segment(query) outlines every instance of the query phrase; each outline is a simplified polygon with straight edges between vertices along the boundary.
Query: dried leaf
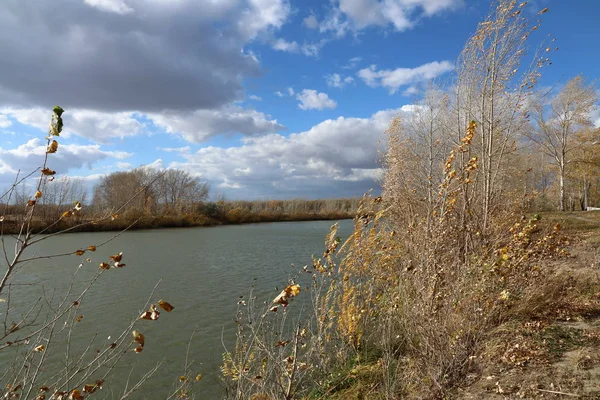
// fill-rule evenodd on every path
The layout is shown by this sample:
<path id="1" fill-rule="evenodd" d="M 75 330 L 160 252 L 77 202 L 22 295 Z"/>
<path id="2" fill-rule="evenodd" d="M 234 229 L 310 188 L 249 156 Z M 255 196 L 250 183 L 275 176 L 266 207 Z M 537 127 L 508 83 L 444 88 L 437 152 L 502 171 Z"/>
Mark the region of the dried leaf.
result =
<path id="1" fill-rule="evenodd" d="M 159 299 L 158 304 L 161 308 L 167 312 L 171 312 L 174 308 L 171 304 L 165 301 Z"/>
<path id="2" fill-rule="evenodd" d="M 200 381 L 202 378 L 202 374 L 198 374 L 195 378 L 196 381 Z"/>
<path id="3" fill-rule="evenodd" d="M 88 246 L 87 250 L 92 251 L 90 252 L 95 252 L 97 248 L 95 247 L 97 246 L 91 245 L 89 246 Z"/>
<path id="4" fill-rule="evenodd" d="M 70 393 L 69 398 L 71 400 L 84 400 L 84 398 L 80 391 L 77 389 L 75 389 Z"/>
<path id="5" fill-rule="evenodd" d="M 141 347 L 143 347 L 145 343 L 145 338 L 143 334 L 136 330 L 135 330 L 131 332 L 133 333 L 132 334 L 134 342 L 138 343 Z"/>
<path id="6" fill-rule="evenodd" d="M 46 153 L 50 154 L 56 152 L 58 148 L 58 142 L 55 140 L 53 140 L 49 145 Z"/>
<path id="7" fill-rule="evenodd" d="M 187 377 L 183 375 L 182 374 L 179 378 L 180 383 L 181 382 L 185 382 L 187 379 Z"/>
<path id="8" fill-rule="evenodd" d="M 56 174 L 56 171 L 50 169 L 46 167 L 47 168 L 42 169 L 41 171 L 43 175 L 47 176 L 51 176 Z"/>
<path id="9" fill-rule="evenodd" d="M 69 210 L 65 211 L 62 215 L 62 218 L 67 218 L 71 216 L 72 216 L 72 212 Z"/>
<path id="10" fill-rule="evenodd" d="M 83 320 L 83 315 L 80 315 L 76 317 L 76 322 L 81 322 L 82 318 Z"/>
<path id="11" fill-rule="evenodd" d="M 44 351 L 45 347 L 45 345 L 40 345 L 36 347 L 35 346 L 34 351 L 39 352 L 40 352 Z"/>
<path id="12" fill-rule="evenodd" d="M 74 210 L 76 211 L 80 211 L 82 208 L 82 206 L 80 202 L 76 201 L 75 203 L 74 201 Z"/>
<path id="13" fill-rule="evenodd" d="M 106 270 L 110 269 L 110 265 L 106 263 L 102 262 L 101 264 L 100 262 L 99 268 L 101 269 Z"/>
<path id="14" fill-rule="evenodd" d="M 284 290 L 292 296 L 296 296 L 300 293 L 301 287 L 300 289 L 300 285 L 294 284 L 295 285 L 290 285 L 284 289 Z"/>
<path id="15" fill-rule="evenodd" d="M 140 353 L 143 349 L 143 347 L 142 346 L 138 346 L 133 350 L 137 353 Z"/>
<path id="16" fill-rule="evenodd" d="M 546 8 L 543 9 L 538 12 L 538 15 L 541 15 L 545 13 L 550 9 L 546 7 Z"/>
<path id="17" fill-rule="evenodd" d="M 119 253 L 114 255 L 109 256 L 111 257 L 109 258 L 116 262 L 120 262 L 122 259 L 122 252 Z"/>
<path id="18" fill-rule="evenodd" d="M 78 250 L 74 252 L 75 255 L 80 256 L 84 254 L 85 252 L 86 251 L 82 249 L 78 249 Z"/>
<path id="19" fill-rule="evenodd" d="M 38 192 L 37 190 L 34 196 L 35 198 L 39 198 L 42 197 L 42 192 L 38 190 Z"/>
<path id="20" fill-rule="evenodd" d="M 149 310 L 144 312 L 140 317 L 140 319 L 153 320 L 157 320 L 159 317 L 160 313 L 154 304 L 152 304 Z"/>
<path id="21" fill-rule="evenodd" d="M 34 206 L 36 204 L 36 200 L 28 200 L 27 202 L 27 206 Z"/>

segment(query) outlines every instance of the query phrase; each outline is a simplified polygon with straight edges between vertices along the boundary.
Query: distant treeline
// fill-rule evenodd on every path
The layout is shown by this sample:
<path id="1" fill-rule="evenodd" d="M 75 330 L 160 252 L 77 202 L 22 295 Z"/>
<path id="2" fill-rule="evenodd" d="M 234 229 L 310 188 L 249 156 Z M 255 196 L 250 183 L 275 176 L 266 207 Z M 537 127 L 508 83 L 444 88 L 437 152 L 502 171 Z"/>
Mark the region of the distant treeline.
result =
<path id="1" fill-rule="evenodd" d="M 166 227 L 208 226 L 212 225 L 286 221 L 331 220 L 354 218 L 361 198 L 309 200 L 303 199 L 247 201 L 228 201 L 223 197 L 215 201 L 209 201 L 209 186 L 185 171 L 174 169 L 160 171 L 145 166 L 131 171 L 113 173 L 103 177 L 93 190 L 92 200 L 88 203 L 85 183 L 81 179 L 65 177 L 46 182 L 40 190 L 39 198 L 30 193 L 23 186 L 9 198 L 2 199 L 0 215 L 4 216 L 3 227 L 5 232 L 15 231 L 19 227 L 29 209 L 27 205 L 33 198 L 36 202 L 34 219 L 35 229 L 50 232 L 71 228 L 75 231 L 117 230 L 128 227 L 135 222 L 131 229 L 142 229 Z M 82 204 L 81 210 L 73 210 L 74 204 Z"/>

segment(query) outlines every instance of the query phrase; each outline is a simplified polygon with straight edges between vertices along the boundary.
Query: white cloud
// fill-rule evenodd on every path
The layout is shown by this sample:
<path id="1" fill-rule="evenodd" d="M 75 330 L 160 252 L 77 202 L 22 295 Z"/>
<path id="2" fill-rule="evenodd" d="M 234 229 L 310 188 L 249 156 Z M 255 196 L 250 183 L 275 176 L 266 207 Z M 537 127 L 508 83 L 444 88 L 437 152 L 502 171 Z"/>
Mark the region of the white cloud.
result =
<path id="1" fill-rule="evenodd" d="M 229 148 L 209 147 L 203 148 L 192 154 L 184 154 L 185 162 L 172 163 L 172 167 L 183 168 L 193 174 L 209 181 L 212 186 L 223 188 L 229 198 L 310 197 L 314 198 L 325 197 L 359 196 L 375 185 L 374 178 L 378 178 L 381 172 L 377 156 L 382 148 L 383 134 L 392 118 L 400 113 L 411 111 L 409 106 L 403 108 L 380 111 L 367 118 L 346 118 L 328 119 L 314 126 L 310 130 L 285 136 L 278 134 L 244 138 L 242 146 Z"/>
<path id="2" fill-rule="evenodd" d="M 360 57 L 354 57 L 350 59 L 349 59 L 348 63 L 341 68 L 345 69 L 352 69 L 356 67 L 356 65 L 363 59 Z"/>
<path id="3" fill-rule="evenodd" d="M 355 81 L 353 77 L 349 76 L 342 78 L 340 74 L 335 73 L 330 75 L 326 76 L 326 80 L 327 84 L 331 87 L 342 88 L 351 83 Z"/>
<path id="4" fill-rule="evenodd" d="M 57 153 L 52 154 L 48 161 L 48 167 L 54 170 L 60 175 L 66 174 L 71 170 L 81 168 L 85 166 L 91 168 L 97 162 L 109 158 L 121 160 L 131 157 L 133 154 L 122 151 L 108 151 L 104 150 L 98 145 L 84 145 L 64 144 L 60 143 Z M 32 171 L 39 167 L 43 161 L 46 150 L 46 142 L 38 138 L 34 138 L 19 146 L 13 149 L 6 149 L 0 148 L 0 188 L 12 180 L 19 169 L 23 174 Z"/>
<path id="5" fill-rule="evenodd" d="M 326 93 L 318 92 L 312 89 L 304 89 L 302 92 L 297 94 L 296 97 L 300 102 L 298 107 L 303 110 L 308 110 L 313 109 L 322 110 L 326 108 L 332 109 L 336 108 L 337 104 L 334 100 L 330 99 Z"/>
<path id="6" fill-rule="evenodd" d="M 167 152 L 188 153 L 191 149 L 190 146 L 183 146 L 185 147 L 169 148 L 161 147 L 157 147 L 157 150 L 159 150 Z"/>
<path id="7" fill-rule="evenodd" d="M 4 129 L 7 128 L 12 125 L 12 122 L 4 115 L 0 114 L 0 128 Z"/>
<path id="8" fill-rule="evenodd" d="M 240 133 L 244 135 L 250 135 L 270 133 L 282 130 L 283 126 L 266 114 L 253 110 L 247 110 L 237 106 L 231 105 L 218 110 L 198 110 L 191 112 L 167 111 L 160 113 L 153 113 L 147 115 L 154 123 L 169 133 L 178 134 L 188 141 L 194 143 L 199 143 L 212 136 L 223 134 L 229 134 Z"/>
<path id="9" fill-rule="evenodd" d="M 250 95 L 249 98 L 250 100 L 257 101 L 262 101 L 262 98 L 256 95 Z"/>
<path id="10" fill-rule="evenodd" d="M 315 15 L 311 15 L 303 19 L 303 25 L 310 29 L 316 29 L 319 27 L 319 23 Z"/>
<path id="11" fill-rule="evenodd" d="M 321 31 L 333 31 L 340 37 L 352 30 L 357 31 L 372 26 L 378 26 L 383 27 L 392 25 L 396 31 L 403 31 L 414 27 L 421 18 L 434 16 L 443 12 L 453 10 L 463 4 L 463 0 L 338 0 L 330 14 L 320 25 Z"/>
<path id="12" fill-rule="evenodd" d="M 128 170 L 133 168 L 133 164 L 126 162 L 116 162 L 115 165 L 121 170 Z"/>
<path id="13" fill-rule="evenodd" d="M 300 53 L 306 56 L 310 57 L 314 57 L 318 56 L 321 49 L 326 42 L 325 39 L 315 43 L 305 43 L 300 45 L 295 41 L 290 42 L 281 38 L 277 38 L 279 39 L 274 39 L 271 43 L 271 45 L 274 50 L 292 53 Z"/>
<path id="14" fill-rule="evenodd" d="M 238 29 L 250 38 L 254 38 L 260 33 L 271 28 L 279 28 L 286 22 L 291 10 L 291 6 L 287 0 L 248 0 L 248 9 L 244 11 L 238 23 Z"/>
<path id="15" fill-rule="evenodd" d="M 304 43 L 301 48 L 301 52 L 305 55 L 310 57 L 314 57 L 318 56 L 321 49 L 324 45 L 326 43 L 323 39 L 322 41 L 314 43 Z"/>
<path id="16" fill-rule="evenodd" d="M 135 11 L 130 7 L 122 0 L 84 0 L 85 3 L 102 11 L 113 12 L 119 14 L 125 14 Z"/>
<path id="17" fill-rule="evenodd" d="M 99 143 L 104 143 L 115 137 L 121 138 L 140 134 L 144 125 L 135 119 L 135 114 L 130 112 L 104 112 L 89 110 L 73 109 L 75 110 L 67 110 L 63 115 L 65 127 L 63 136 L 68 137 L 73 134 L 78 135 Z M 0 110 L 0 116 L 7 115 L 22 124 L 37 128 L 44 132 L 47 131 L 51 115 L 48 110 L 39 108 L 23 109 L 5 108 Z"/>
<path id="18" fill-rule="evenodd" d="M 287 92 L 288 90 L 288 95 L 291 96 L 293 96 L 295 93 L 293 88 L 292 87 L 288 87 Z"/>
<path id="19" fill-rule="evenodd" d="M 280 91 L 275 91 L 277 92 L 273 92 L 279 97 L 283 97 L 286 95 L 284 94 Z"/>
<path id="20" fill-rule="evenodd" d="M 357 74 L 366 84 L 372 87 L 382 86 L 388 89 L 391 93 L 395 93 L 400 86 L 412 85 L 416 83 L 428 81 L 454 69 L 453 64 L 448 61 L 443 61 L 439 62 L 435 61 L 415 68 L 398 68 L 394 70 L 377 70 L 375 65 L 360 70 Z"/>
<path id="21" fill-rule="evenodd" d="M 279 51 L 295 53 L 296 52 L 298 52 L 300 47 L 296 41 L 289 42 L 284 39 L 280 38 L 275 40 L 272 44 L 272 48 Z"/>

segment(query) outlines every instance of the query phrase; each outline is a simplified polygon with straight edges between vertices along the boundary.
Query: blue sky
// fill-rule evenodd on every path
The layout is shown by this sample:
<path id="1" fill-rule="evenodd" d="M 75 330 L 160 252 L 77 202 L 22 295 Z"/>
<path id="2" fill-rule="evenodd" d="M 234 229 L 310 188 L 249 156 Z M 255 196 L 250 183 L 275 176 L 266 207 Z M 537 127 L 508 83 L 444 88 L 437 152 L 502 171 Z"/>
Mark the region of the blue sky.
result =
<path id="1" fill-rule="evenodd" d="M 104 174 L 150 164 L 159 168 L 181 168 L 210 183 L 213 196 L 224 194 L 230 199 L 307 198 L 359 196 L 374 186 L 380 173 L 378 156 L 383 149 L 383 132 L 393 116 L 410 110 L 430 80 L 451 84 L 457 57 L 478 23 L 490 12 L 488 0 L 343 0 L 321 1 L 275 0 L 45 0 L 36 1 L 4 0 L 0 8 L 0 50 L 4 56 L 0 71 L 0 188 L 8 186 L 17 172 L 35 169 L 44 153 L 43 139 L 53 104 L 65 107 L 65 132 L 51 165 L 59 174 L 84 178 L 91 188 Z M 551 33 L 560 51 L 552 52 L 552 65 L 544 70 L 540 86 L 558 86 L 580 73 L 591 81 L 598 78 L 600 31 L 595 27 L 600 10 L 600 2 L 593 0 L 530 0 L 526 14 L 537 20 L 537 12 L 547 6 L 542 27 L 531 35 L 532 50 Z M 592 116 L 600 123 L 600 112 Z"/>

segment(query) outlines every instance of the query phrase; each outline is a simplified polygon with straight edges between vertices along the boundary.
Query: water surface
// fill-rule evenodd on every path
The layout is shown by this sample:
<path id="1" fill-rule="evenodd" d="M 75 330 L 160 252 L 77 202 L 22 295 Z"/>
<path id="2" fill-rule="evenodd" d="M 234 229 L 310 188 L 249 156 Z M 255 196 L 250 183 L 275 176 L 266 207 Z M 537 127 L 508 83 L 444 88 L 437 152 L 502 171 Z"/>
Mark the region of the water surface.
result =
<path id="1" fill-rule="evenodd" d="M 133 383 L 157 362 L 164 361 L 161 370 L 135 394 L 133 398 L 161 399 L 166 397 L 179 376 L 183 373 L 187 345 L 194 331 L 189 357 L 194 362 L 192 370 L 203 375 L 203 380 L 195 384 L 198 399 L 219 399 L 221 394 L 218 378 L 224 344 L 231 347 L 235 332 L 234 318 L 240 295 L 246 299 L 252 284 L 259 299 L 269 300 L 276 295 L 275 286 L 282 288 L 305 264 L 311 264 L 311 254 L 322 254 L 324 238 L 333 222 L 329 221 L 308 222 L 286 222 L 203 228 L 167 229 L 126 232 L 93 253 L 33 263 L 19 272 L 19 283 L 36 283 L 36 286 L 22 286 L 18 294 L 23 302 L 31 302 L 38 298 L 42 284 L 46 294 L 64 292 L 80 262 L 84 265 L 75 278 L 75 286 L 81 287 L 96 270 L 99 262 L 107 259 L 109 255 L 122 251 L 126 267 L 107 271 L 96 283 L 81 305 L 82 321 L 77 325 L 78 345 L 97 332 L 101 344 L 118 334 L 133 317 L 137 316 L 156 284 L 161 281 L 151 300 L 165 299 L 176 307 L 172 313 L 162 312 L 159 321 L 142 321 L 138 328 L 147 337 L 143 353 L 125 354 L 114 378 L 107 382 L 102 394 L 118 397 L 128 376 Z M 112 237 L 113 232 L 67 234 L 44 241 L 31 250 L 37 254 L 59 253 L 98 244 Z M 352 221 L 347 220 L 340 223 L 339 235 L 345 239 L 351 231 Z M 86 263 L 85 258 L 92 256 L 94 262 Z M 52 363 L 61 363 L 58 357 Z"/>

